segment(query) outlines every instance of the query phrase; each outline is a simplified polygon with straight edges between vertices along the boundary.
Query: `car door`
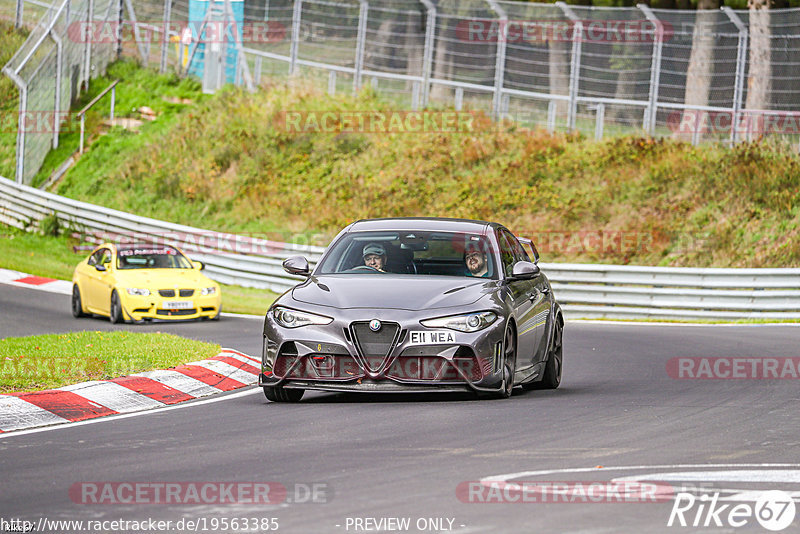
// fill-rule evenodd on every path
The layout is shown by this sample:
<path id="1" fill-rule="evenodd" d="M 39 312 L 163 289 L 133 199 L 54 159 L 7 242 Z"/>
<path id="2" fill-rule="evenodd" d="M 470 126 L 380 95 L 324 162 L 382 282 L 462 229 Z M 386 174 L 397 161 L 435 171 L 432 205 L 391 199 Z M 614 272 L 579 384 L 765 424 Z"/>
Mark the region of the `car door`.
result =
<path id="1" fill-rule="evenodd" d="M 532 365 L 533 335 L 527 330 L 530 326 L 533 306 L 530 297 L 533 290 L 533 284 L 531 280 L 515 280 L 511 279 L 514 264 L 519 261 L 517 252 L 513 244 L 516 240 L 508 230 L 501 228 L 498 232 L 498 243 L 500 248 L 501 264 L 514 311 L 516 322 L 518 343 L 517 348 L 517 360 L 516 367 L 517 373 L 526 369 Z"/>
<path id="2" fill-rule="evenodd" d="M 552 300 L 550 293 L 550 287 L 544 275 L 540 272 L 531 280 L 532 284 L 530 297 L 532 304 L 532 317 L 530 326 L 533 340 L 532 361 L 534 365 L 546 359 L 548 344 L 548 327 L 547 320 L 550 315 Z M 519 240 L 513 236 L 516 254 L 524 261 L 532 261 L 538 264 L 538 254 L 532 242 L 530 243 L 534 258 L 531 260 Z"/>
<path id="3" fill-rule="evenodd" d="M 111 263 L 111 252 L 109 248 L 103 247 L 93 253 L 88 262 L 89 269 L 87 270 L 86 304 L 90 309 L 104 313 L 108 313 L 110 301 L 110 285 L 111 275 L 110 271 Z M 106 270 L 102 271 L 97 270 L 98 265 L 104 265 Z"/>

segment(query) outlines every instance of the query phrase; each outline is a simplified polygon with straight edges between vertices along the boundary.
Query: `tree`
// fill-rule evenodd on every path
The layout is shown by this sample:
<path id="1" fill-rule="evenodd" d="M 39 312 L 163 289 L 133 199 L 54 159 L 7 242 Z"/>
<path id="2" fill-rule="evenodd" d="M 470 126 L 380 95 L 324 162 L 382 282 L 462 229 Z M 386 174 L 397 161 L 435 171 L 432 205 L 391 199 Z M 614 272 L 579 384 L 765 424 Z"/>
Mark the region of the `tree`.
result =
<path id="1" fill-rule="evenodd" d="M 686 105 L 703 106 L 708 106 L 710 90 L 713 73 L 715 41 L 713 30 L 713 24 L 720 5 L 719 0 L 699 0 L 698 3 L 692 40 L 692 45 L 687 72 L 684 101 Z M 685 110 L 680 124 L 694 124 L 701 119 L 703 113 L 695 110 Z"/>
<path id="2" fill-rule="evenodd" d="M 745 108 L 753 110 L 764 110 L 770 108 L 771 65 L 769 0 L 748 0 L 750 44 L 749 57 L 749 73 L 747 83 L 747 96 Z M 751 120 L 749 132 L 759 137 L 765 133 L 763 125 L 763 116 L 753 115 Z"/>

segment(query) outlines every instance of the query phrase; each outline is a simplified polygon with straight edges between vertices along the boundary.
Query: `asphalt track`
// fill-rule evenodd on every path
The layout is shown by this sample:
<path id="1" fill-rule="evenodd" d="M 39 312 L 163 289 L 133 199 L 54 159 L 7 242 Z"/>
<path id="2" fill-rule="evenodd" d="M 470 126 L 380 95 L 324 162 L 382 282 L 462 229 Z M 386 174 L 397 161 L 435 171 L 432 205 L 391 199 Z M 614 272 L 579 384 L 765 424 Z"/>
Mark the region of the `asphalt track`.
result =
<path id="1" fill-rule="evenodd" d="M 674 503 L 566 503 L 518 502 L 511 504 L 463 502 L 456 493 L 463 483 L 514 472 L 523 480 L 568 481 L 605 481 L 635 475 L 647 479 L 674 472 L 680 481 L 692 479 L 691 471 L 713 471 L 698 475 L 703 481 L 728 472 L 735 481 L 714 486 L 800 491 L 799 466 L 764 467 L 760 464 L 799 464 L 800 458 L 799 380 L 677 380 L 667 375 L 667 361 L 676 357 L 798 357 L 800 327 L 788 325 L 714 327 L 570 323 L 565 328 L 564 381 L 557 391 L 518 392 L 508 400 L 475 400 L 465 395 L 372 396 L 310 393 L 297 405 L 269 404 L 259 392 L 229 395 L 216 402 L 189 403 L 173 409 L 1 437 L 0 446 L 0 518 L 33 520 L 206 520 L 206 532 L 241 532 L 245 529 L 211 529 L 211 518 L 278 518 L 279 532 L 368 532 L 366 519 L 410 518 L 409 532 L 448 532 L 447 528 L 417 529 L 419 519 L 452 518 L 452 532 L 557 532 L 590 533 L 641 532 L 770 532 L 753 520 L 740 528 L 666 526 Z M 260 321 L 224 317 L 221 322 L 114 326 L 101 319 L 73 320 L 65 296 L 0 285 L 0 336 L 89 329 L 157 330 L 215 342 L 258 355 Z M 225 504 L 84 504 L 69 495 L 74 484 L 93 482 L 278 482 L 289 489 L 289 501 L 271 505 Z M 311 484 L 319 484 L 318 502 L 300 502 Z M 784 532 L 800 532 L 800 510 L 794 521 Z M 616 466 L 642 466 L 638 469 L 616 470 Z M 555 470 L 539 475 L 521 472 Z M 588 468 L 584 473 L 563 470 Z"/>

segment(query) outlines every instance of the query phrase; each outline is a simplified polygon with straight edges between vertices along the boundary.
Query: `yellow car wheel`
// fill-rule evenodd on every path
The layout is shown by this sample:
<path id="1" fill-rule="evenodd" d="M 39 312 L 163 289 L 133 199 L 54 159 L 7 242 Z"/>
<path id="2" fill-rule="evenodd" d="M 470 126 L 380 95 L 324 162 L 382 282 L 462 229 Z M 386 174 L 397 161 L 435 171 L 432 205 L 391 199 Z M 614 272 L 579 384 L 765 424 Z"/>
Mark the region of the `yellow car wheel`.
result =
<path id="1" fill-rule="evenodd" d="M 124 319 L 122 309 L 117 292 L 114 290 L 111 295 L 110 310 L 110 323 L 116 324 L 124 322 Z"/>

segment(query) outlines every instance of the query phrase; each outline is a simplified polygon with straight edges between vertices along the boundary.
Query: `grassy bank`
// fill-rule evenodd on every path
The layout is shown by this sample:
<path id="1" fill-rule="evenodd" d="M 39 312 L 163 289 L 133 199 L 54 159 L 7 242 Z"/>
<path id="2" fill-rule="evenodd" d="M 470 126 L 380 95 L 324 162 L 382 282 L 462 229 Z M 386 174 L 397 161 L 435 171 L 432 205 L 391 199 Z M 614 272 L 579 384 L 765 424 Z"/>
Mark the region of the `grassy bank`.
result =
<path id="1" fill-rule="evenodd" d="M 88 380 L 102 380 L 155 369 L 165 369 L 189 362 L 209 358 L 219 353 L 220 346 L 184 338 L 170 334 L 155 333 L 99 332 L 95 331 L 0 339 L 0 393 L 50 389 Z"/>
<path id="2" fill-rule="evenodd" d="M 343 225 L 361 217 L 444 216 L 497 220 L 538 241 L 544 260 L 627 264 L 758 267 L 800 265 L 800 158 L 783 147 L 756 143 L 741 144 L 732 149 L 714 145 L 696 147 L 674 140 L 627 136 L 597 142 L 504 124 L 499 128 L 481 114 L 474 114 L 472 130 L 464 133 L 292 133 L 283 128 L 285 111 L 393 111 L 368 89 L 357 97 L 331 97 L 311 89 L 273 86 L 254 94 L 228 89 L 197 103 L 146 135 L 115 131 L 101 138 L 68 174 L 57 190 L 61 194 L 180 223 L 288 240 L 296 233 L 316 234 L 321 245 Z"/>
<path id="3" fill-rule="evenodd" d="M 0 224 L 0 267 L 39 276 L 65 280 L 71 280 L 75 266 L 87 256 L 88 252 L 73 252 L 73 246 L 78 244 L 77 240 L 67 236 L 44 236 L 34 233 L 26 233 Z M 263 315 L 277 295 L 271 291 L 227 285 L 221 285 L 223 310 L 227 312 Z"/>

